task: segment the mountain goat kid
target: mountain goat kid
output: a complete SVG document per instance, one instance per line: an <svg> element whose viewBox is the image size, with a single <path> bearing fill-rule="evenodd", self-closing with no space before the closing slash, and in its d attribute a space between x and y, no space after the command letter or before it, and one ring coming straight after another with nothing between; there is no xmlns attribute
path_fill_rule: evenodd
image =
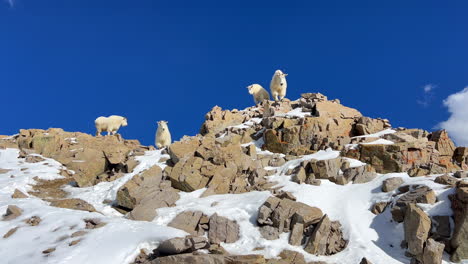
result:
<svg viewBox="0 0 468 264"><path fill-rule="evenodd" d="M270 90L272 95L276 102L277 100L278 102L278 97L279 97L281 101L285 96L286 95L287 83L285 76L289 75L284 73L280 70L276 70L272 78L270 85Z"/></svg>
<svg viewBox="0 0 468 264"><path fill-rule="evenodd" d="M261 85L257 84L253 84L247 87L249 92L249 94L253 95L253 96L255 103L256 105L264 100L270 100L270 96L269 94Z"/></svg>
<svg viewBox="0 0 468 264"><path fill-rule="evenodd" d="M124 127L128 125L127 120L125 117L114 115L112 115L108 117L102 117L104 116L99 117L95 120L96 132L96 136L101 136L101 132L107 132L109 136L110 134L115 135L122 125L122 127Z"/></svg>
<svg viewBox="0 0 468 264"><path fill-rule="evenodd" d="M171 143L171 135L167 125L169 123L166 121L158 121L158 127L156 132L155 141L155 146L159 149L166 147L168 147Z"/></svg>

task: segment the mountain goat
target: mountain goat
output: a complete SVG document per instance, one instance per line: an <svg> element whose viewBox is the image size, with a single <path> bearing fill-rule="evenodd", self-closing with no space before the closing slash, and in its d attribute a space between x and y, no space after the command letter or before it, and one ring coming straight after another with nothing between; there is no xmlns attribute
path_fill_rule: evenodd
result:
<svg viewBox="0 0 468 264"><path fill-rule="evenodd" d="M155 141L155 146L159 149L166 147L168 147L171 143L171 135L167 125L169 123L166 121L158 121L158 127L156 132Z"/></svg>
<svg viewBox="0 0 468 264"><path fill-rule="evenodd" d="M102 117L104 116L99 117L95 120L96 132L96 136L101 136L101 132L107 132L109 136L110 134L115 135L122 125L122 127L124 127L128 125L127 120L125 117L114 115L112 115L108 117Z"/></svg>
<svg viewBox="0 0 468 264"><path fill-rule="evenodd" d="M257 84L253 84L247 87L249 92L249 94L253 95L253 96L255 103L256 105L264 100L270 100L270 96L269 94L261 85Z"/></svg>
<svg viewBox="0 0 468 264"><path fill-rule="evenodd" d="M281 101L285 96L286 95L287 83L285 76L289 75L284 73L280 70L276 70L272 78L270 85L270 89L272 96L275 100L276 101L278 101L278 97L279 97Z"/></svg>

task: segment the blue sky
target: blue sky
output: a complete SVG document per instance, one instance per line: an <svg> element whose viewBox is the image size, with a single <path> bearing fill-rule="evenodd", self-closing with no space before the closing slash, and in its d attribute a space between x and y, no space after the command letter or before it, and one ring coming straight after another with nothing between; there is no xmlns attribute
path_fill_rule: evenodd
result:
<svg viewBox="0 0 468 264"><path fill-rule="evenodd" d="M60 127L70 131L80 131L94 134L94 118L103 115L119 114L128 117L129 126L119 130L125 138L139 139L143 144L153 144L157 120L168 120L173 139L196 134L204 120L204 115L214 106L242 109L254 103L245 86L258 82L267 89L273 72L279 68L288 74L288 99L297 99L303 92L320 92L332 99L339 98L343 104L358 109L366 116L388 118L394 126L416 127L432 130L438 124L451 118L445 98L462 90L467 85L468 53L468 29L466 21L467 1L186 1L52 0L18 0L12 1L0 0L0 89L3 99L0 104L0 134L14 134L21 128L37 128Z"/></svg>

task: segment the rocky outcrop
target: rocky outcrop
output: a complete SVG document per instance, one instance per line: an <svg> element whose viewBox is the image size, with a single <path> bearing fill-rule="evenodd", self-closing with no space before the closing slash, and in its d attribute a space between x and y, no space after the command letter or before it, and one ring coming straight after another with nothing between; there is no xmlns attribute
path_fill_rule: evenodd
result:
<svg viewBox="0 0 468 264"><path fill-rule="evenodd" d="M464 181L457 182L456 190L455 194L450 197L451 201L451 205L454 215L454 224L455 224L452 238L450 242L453 252L451 258L452 261L458 262L464 259L468 259L468 182Z"/></svg>
<svg viewBox="0 0 468 264"><path fill-rule="evenodd" d="M327 216L323 216L321 210L286 198L281 199L276 197L270 197L259 209L257 221L260 226L261 233L267 239L276 239L281 232L290 232L289 243L296 246L302 245L304 241L308 241L304 249L310 253L322 255L329 255L337 253L344 249L346 243L341 232L341 225L336 221L332 222Z"/></svg>
<svg viewBox="0 0 468 264"><path fill-rule="evenodd" d="M451 172L455 171L458 167L452 158L455 150L453 143L448 137L447 133L443 130L434 132L426 136L426 132L421 130L408 129L404 129L386 135L383 137L396 143L388 145L384 144L359 144L356 149L349 149L342 152L346 156L358 159L373 166L378 173L403 172L410 170L410 176L418 176L441 173Z"/></svg>
<svg viewBox="0 0 468 264"><path fill-rule="evenodd" d="M22 130L16 138L18 146L22 152L29 153L33 152L49 158L53 158L75 172L73 176L78 186L83 187L90 186L102 181L106 181L113 180L121 176L121 173L130 172L136 164L130 161L134 160L135 155L143 154L148 148L141 146L139 142L135 140L123 140L118 136L114 136L94 137L90 135L78 132L66 132L61 129L55 128L51 128L47 130L36 129ZM25 156L32 157L30 161L36 161L36 156Z"/></svg>

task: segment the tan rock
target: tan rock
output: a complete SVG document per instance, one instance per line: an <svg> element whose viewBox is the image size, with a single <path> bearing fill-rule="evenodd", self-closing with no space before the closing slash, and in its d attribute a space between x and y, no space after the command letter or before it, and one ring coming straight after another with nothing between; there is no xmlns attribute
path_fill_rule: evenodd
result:
<svg viewBox="0 0 468 264"><path fill-rule="evenodd" d="M419 255L423 253L424 245L428 237L431 226L431 221L427 214L425 213L414 204L408 204L405 215L404 224L405 240L408 246L408 251L411 255L415 256Z"/></svg>
<svg viewBox="0 0 468 264"><path fill-rule="evenodd" d="M22 214L23 210L17 206L15 205L9 205L7 208L6 212L3 216L3 221L7 221L12 220L18 217Z"/></svg>
<svg viewBox="0 0 468 264"><path fill-rule="evenodd" d="M429 238L426 243L422 257L422 263L427 264L438 264L442 263L442 258L444 250L445 245L441 243L437 242L431 238Z"/></svg>
<svg viewBox="0 0 468 264"><path fill-rule="evenodd" d="M49 204L52 206L61 208L65 208L69 209L86 211L91 212L96 212L95 208L92 205L85 201L81 199L73 198L68 199L54 200Z"/></svg>
<svg viewBox="0 0 468 264"><path fill-rule="evenodd" d="M11 198L18 199L24 198L28 198L28 196L19 190L17 189L16 188L14 192L11 197Z"/></svg>
<svg viewBox="0 0 468 264"><path fill-rule="evenodd" d="M232 221L224 217L218 216L216 213L210 217L209 223L209 227L208 236L210 243L217 244L223 242L228 243L232 243L236 242L239 238L239 225L234 221Z"/></svg>

